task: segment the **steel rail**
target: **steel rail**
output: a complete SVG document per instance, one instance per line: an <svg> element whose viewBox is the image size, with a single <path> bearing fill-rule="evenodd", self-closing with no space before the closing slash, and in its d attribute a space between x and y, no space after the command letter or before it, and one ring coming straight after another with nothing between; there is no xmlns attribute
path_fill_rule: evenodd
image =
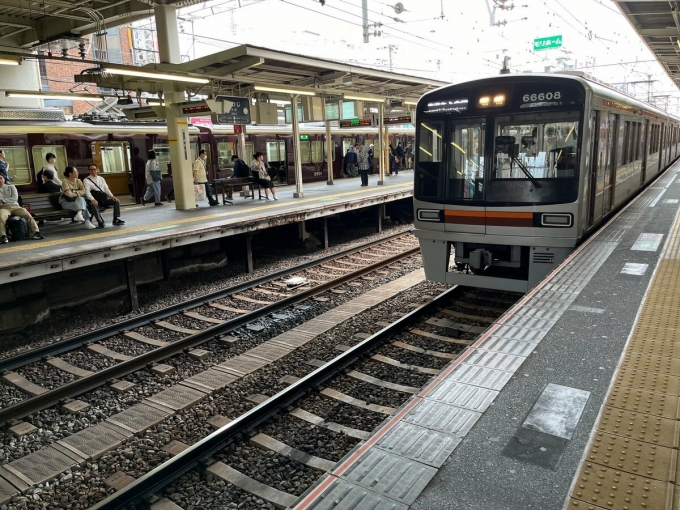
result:
<svg viewBox="0 0 680 510"><path fill-rule="evenodd" d="M0 425L22 418L57 404L64 399L80 395L105 384L109 381L119 378L146 367L151 364L181 353L185 350L218 338L253 321L280 310L375 270L417 253L420 248L413 248L406 251L316 286L298 294L287 297L246 314L234 318L197 333L184 337L176 341L147 352L141 355L58 387L43 394L32 397L13 405L0 409Z"/></svg>
<svg viewBox="0 0 680 510"><path fill-rule="evenodd" d="M158 492L211 456L228 446L283 409L291 405L300 398L308 394L309 390L319 385L342 371L362 356L419 319L423 315L447 300L455 293L460 292L460 287L456 286L443 292L428 303L419 307L353 347L241 416L198 442L104 500L92 506L89 510L131 510L144 507L146 498Z"/></svg>
<svg viewBox="0 0 680 510"><path fill-rule="evenodd" d="M0 360L0 373L22 367L28 364L37 362L49 356L56 356L78 348L87 343L95 343L132 329L151 324L151 322L164 319L180 312L204 305L209 302L225 298L232 294L238 293L268 282L305 270L320 264L358 252L405 235L413 231L408 230L352 248L289 268L259 277L255 279L185 301L89 332L53 343L49 345L33 349L12 357Z"/></svg>

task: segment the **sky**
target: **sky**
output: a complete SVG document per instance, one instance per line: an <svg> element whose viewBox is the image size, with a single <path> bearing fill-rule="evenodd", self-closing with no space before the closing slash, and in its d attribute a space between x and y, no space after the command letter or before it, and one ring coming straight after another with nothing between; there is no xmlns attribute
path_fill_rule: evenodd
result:
<svg viewBox="0 0 680 510"><path fill-rule="evenodd" d="M554 71L568 66L588 73L603 81L620 87L639 99L651 101L673 113L680 114L680 92L622 14L611 0L403 0L398 4L390 0L367 0L370 38L368 44L363 41L361 0L325 0L325 6L317 0L213 0L179 10L182 52L188 60L247 43L305 55L355 63L362 66L431 78L454 83L498 74L507 55L511 72L535 72ZM562 36L562 48L534 51L534 38Z"/></svg>

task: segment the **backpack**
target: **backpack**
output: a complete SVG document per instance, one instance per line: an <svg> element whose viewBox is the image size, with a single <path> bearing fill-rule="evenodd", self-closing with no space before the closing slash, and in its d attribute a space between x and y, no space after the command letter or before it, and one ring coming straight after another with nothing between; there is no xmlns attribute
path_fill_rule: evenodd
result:
<svg viewBox="0 0 680 510"><path fill-rule="evenodd" d="M6 229L8 234L8 238L13 241L20 241L29 239L29 229L27 221L25 218L14 216L10 216L6 222Z"/></svg>

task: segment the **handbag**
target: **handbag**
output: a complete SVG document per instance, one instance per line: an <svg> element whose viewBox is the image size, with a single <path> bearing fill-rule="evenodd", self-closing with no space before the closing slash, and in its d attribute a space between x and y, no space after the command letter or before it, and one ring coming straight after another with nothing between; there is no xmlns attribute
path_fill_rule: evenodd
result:
<svg viewBox="0 0 680 510"><path fill-rule="evenodd" d="M73 197L66 195L62 193L61 197L60 198L68 202L75 202L77 197Z"/></svg>
<svg viewBox="0 0 680 510"><path fill-rule="evenodd" d="M162 179L162 174L160 170L150 170L150 174L153 182L160 182Z"/></svg>
<svg viewBox="0 0 680 510"><path fill-rule="evenodd" d="M194 185L194 192L195 200L198 201L202 201L206 200L206 196L205 189L204 185Z"/></svg>

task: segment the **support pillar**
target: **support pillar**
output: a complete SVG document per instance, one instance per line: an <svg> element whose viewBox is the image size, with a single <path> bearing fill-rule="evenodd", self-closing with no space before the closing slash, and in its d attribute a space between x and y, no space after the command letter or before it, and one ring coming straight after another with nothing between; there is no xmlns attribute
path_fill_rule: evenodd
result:
<svg viewBox="0 0 680 510"><path fill-rule="evenodd" d="M172 83L165 83L164 88L164 99L166 106L166 115L175 200L176 210L193 210L195 206L189 132L187 118L176 114L173 107L173 103L179 103L185 100L183 88ZM181 54L179 40L176 5L154 4L154 12L156 24L160 59L161 63L181 64ZM160 168L164 173L168 169Z"/></svg>
<svg viewBox="0 0 680 510"><path fill-rule="evenodd" d="M382 233L383 227L383 221L385 214L385 206L384 204L380 204L379 206L378 204L378 218L377 233Z"/></svg>
<svg viewBox="0 0 680 510"><path fill-rule="evenodd" d="M252 234L248 234L245 236L246 246L246 272L251 275L254 271L253 257L252 248Z"/></svg>
<svg viewBox="0 0 680 510"><path fill-rule="evenodd" d="M164 250L160 253L163 276L163 281L170 281L171 262L169 254L169 250Z"/></svg>
<svg viewBox="0 0 680 510"><path fill-rule="evenodd" d="M127 286L128 293L130 305L130 311L135 312L139 310L138 297L137 292L136 279L134 269L134 259L130 258L125 260L125 266Z"/></svg>
<svg viewBox="0 0 680 510"><path fill-rule="evenodd" d="M327 162L328 178L327 185L334 185L333 169L334 149L334 143L332 138L331 129L331 121L326 119L325 123L326 133L327 155ZM324 110L325 113L325 107Z"/></svg>
<svg viewBox="0 0 680 510"><path fill-rule="evenodd" d="M238 149L237 154L248 166L252 163L246 160L247 155L246 155L245 132L238 133ZM242 186L241 190L240 195L244 197L250 197L253 192L254 194L254 188L252 185ZM245 129L245 126L242 127Z"/></svg>
<svg viewBox="0 0 680 510"><path fill-rule="evenodd" d="M292 194L294 198L304 198L302 177L301 158L299 138L299 124L297 112L298 95L292 95L291 100L293 121L292 128L292 133L294 154L295 176L296 191Z"/></svg>
<svg viewBox="0 0 680 510"><path fill-rule="evenodd" d="M304 220L298 223L299 233L299 237L302 242L306 241L310 236L306 229L306 224Z"/></svg>
<svg viewBox="0 0 680 510"><path fill-rule="evenodd" d="M328 225L328 217L324 217L323 219L324 239L324 250L328 250L329 246Z"/></svg>
<svg viewBox="0 0 680 510"><path fill-rule="evenodd" d="M378 185L384 185L386 164L389 164L388 158L385 157L386 149L385 143L384 122L384 102L379 104L379 139L378 137L380 151L379 170L379 174ZM387 153L389 154L389 149Z"/></svg>

